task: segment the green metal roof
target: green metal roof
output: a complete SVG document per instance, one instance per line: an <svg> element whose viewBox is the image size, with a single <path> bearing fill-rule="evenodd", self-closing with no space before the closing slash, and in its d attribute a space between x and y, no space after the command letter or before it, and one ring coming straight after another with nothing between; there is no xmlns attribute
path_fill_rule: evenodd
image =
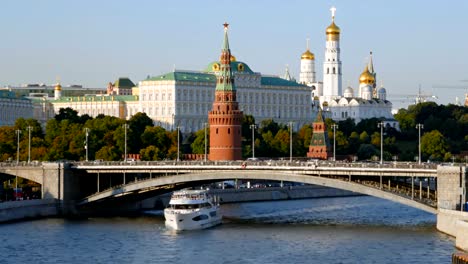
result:
<svg viewBox="0 0 468 264"><path fill-rule="evenodd" d="M283 79L279 77L263 77L262 75L261 81L261 85L270 86L297 86L308 87L304 85L296 82L294 81L290 81Z"/></svg>
<svg viewBox="0 0 468 264"><path fill-rule="evenodd" d="M237 73L239 72L252 74L254 73L251 69L246 63L238 61L232 61L230 62L231 70L233 73ZM214 69L214 65L217 64L218 64L218 69L221 64L219 61L213 61L215 62L211 62L205 69L204 72L208 72L210 73L217 72Z"/></svg>
<svg viewBox="0 0 468 264"><path fill-rule="evenodd" d="M17 98L15 93L11 91L7 90L0 90L0 98L18 99L22 99L21 98Z"/></svg>
<svg viewBox="0 0 468 264"><path fill-rule="evenodd" d="M172 72L165 74L153 77L148 78L143 81L156 81L163 80L180 81L201 82L211 82L215 83L216 81L216 76L213 74L204 73L198 72L179 72L175 71L177 72Z"/></svg>
<svg viewBox="0 0 468 264"><path fill-rule="evenodd" d="M122 77L118 79L113 83L114 87L121 88L131 88L135 87L135 85L129 78L125 77Z"/></svg>

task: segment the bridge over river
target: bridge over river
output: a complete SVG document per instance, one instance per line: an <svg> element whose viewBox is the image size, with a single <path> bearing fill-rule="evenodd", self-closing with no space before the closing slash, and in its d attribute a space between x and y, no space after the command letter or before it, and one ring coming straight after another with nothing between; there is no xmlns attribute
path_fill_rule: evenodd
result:
<svg viewBox="0 0 468 264"><path fill-rule="evenodd" d="M42 184L42 198L53 198L62 201L65 209L69 207L76 209L82 206L91 206L96 203L111 200L138 200L186 187L227 180L263 180L297 182L319 185L351 191L394 201L434 213L440 208L455 210L459 210L466 201L467 171L464 166L437 166L433 164L399 163L353 163L308 161L228 161L224 162L180 161L163 161L161 162L95 162L41 163L0 164L0 176L4 178L21 177Z"/></svg>
<svg viewBox="0 0 468 264"><path fill-rule="evenodd" d="M166 162L97 162L19 163L0 163L0 180L5 181L18 177L30 180L41 185L42 198L45 203L37 206L37 212L33 212L31 206L21 211L10 209L19 207L13 204L5 203L0 207L0 220L21 219L31 214L52 213L51 201L55 201L57 215L78 215L110 208L125 210L128 205L135 204L144 199L182 188L227 180L261 180L299 182L336 188L378 197L411 206L437 215L437 229L456 238L457 247L468 250L468 213L462 211L467 201L468 169L464 165L442 165L406 163L389 163L385 164L365 163L263 161L259 162L244 161L234 162L184 162L168 161Z"/></svg>

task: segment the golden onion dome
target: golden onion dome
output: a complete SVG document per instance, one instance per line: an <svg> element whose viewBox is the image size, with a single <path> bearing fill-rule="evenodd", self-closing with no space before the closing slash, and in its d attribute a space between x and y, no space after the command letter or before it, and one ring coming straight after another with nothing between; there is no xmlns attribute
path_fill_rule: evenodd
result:
<svg viewBox="0 0 468 264"><path fill-rule="evenodd" d="M230 59L231 62L235 62L236 61L236 57L235 56L231 54Z"/></svg>
<svg viewBox="0 0 468 264"><path fill-rule="evenodd" d="M323 107L327 107L328 106L328 102L326 101L325 100L322 104Z"/></svg>
<svg viewBox="0 0 468 264"><path fill-rule="evenodd" d="M337 41L339 40L340 32L340 28L334 23L334 19L333 19L331 24L326 28L326 31L327 41Z"/></svg>
<svg viewBox="0 0 468 264"><path fill-rule="evenodd" d="M332 22L326 29L326 34L340 34L340 29L334 22L333 20Z"/></svg>
<svg viewBox="0 0 468 264"><path fill-rule="evenodd" d="M374 84L375 82L375 77L369 72L367 64L364 70L361 74L359 80L360 84Z"/></svg>
<svg viewBox="0 0 468 264"><path fill-rule="evenodd" d="M60 83L57 83L55 87L55 90L60 91L62 90L62 85L61 87Z"/></svg>
<svg viewBox="0 0 468 264"><path fill-rule="evenodd" d="M314 60L315 58L314 54L307 49L301 56L301 60Z"/></svg>

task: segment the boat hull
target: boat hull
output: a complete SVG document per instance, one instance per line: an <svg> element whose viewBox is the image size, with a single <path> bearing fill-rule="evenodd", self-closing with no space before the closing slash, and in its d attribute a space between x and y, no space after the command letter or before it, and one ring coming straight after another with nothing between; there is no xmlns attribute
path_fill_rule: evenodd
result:
<svg viewBox="0 0 468 264"><path fill-rule="evenodd" d="M165 222L166 227L170 229L177 230L193 230L209 228L210 227L221 224L222 217L218 213L217 206L209 209L193 210L180 210L168 209L170 208L164 210Z"/></svg>

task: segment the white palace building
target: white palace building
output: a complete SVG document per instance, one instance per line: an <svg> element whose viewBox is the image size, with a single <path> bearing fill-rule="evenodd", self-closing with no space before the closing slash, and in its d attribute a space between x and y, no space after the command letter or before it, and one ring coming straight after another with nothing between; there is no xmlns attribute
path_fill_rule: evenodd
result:
<svg viewBox="0 0 468 264"><path fill-rule="evenodd" d="M386 92L384 88L376 89L376 74L373 67L372 57L359 79L360 83L357 93L350 86L342 93L342 63L340 59L340 29L335 23L335 9L332 8L332 24L326 28L326 50L323 65L323 82L316 82L315 65L315 57L308 47L301 57L301 69L299 83L291 78L288 72L284 78L264 75L251 69L245 62L238 61L231 55L231 66L237 90L237 99L241 111L245 114L252 115L258 123L266 119L272 119L276 122L285 124L292 121L296 130L306 124L311 124L320 106L326 116L338 121L351 118L358 122L363 119L375 117L384 119L390 126L398 127L391 113L392 103L386 100ZM155 125L160 125L168 129L180 128L183 132L193 132L203 128L208 118L208 113L212 106L216 84L216 75L220 70L220 61L214 61L201 71L176 70L159 76L149 77L135 85L127 78L121 78L107 86L107 91L103 89L93 94L89 91L78 96L66 93L62 94L62 88L60 84L55 85L53 97L49 95L29 97L33 104L23 106L34 113L23 115L35 117L43 124L63 108L70 107L76 110L80 115L87 114L93 117L103 114L128 119L137 112L144 112L153 120ZM17 102L23 104L23 100Z"/></svg>

